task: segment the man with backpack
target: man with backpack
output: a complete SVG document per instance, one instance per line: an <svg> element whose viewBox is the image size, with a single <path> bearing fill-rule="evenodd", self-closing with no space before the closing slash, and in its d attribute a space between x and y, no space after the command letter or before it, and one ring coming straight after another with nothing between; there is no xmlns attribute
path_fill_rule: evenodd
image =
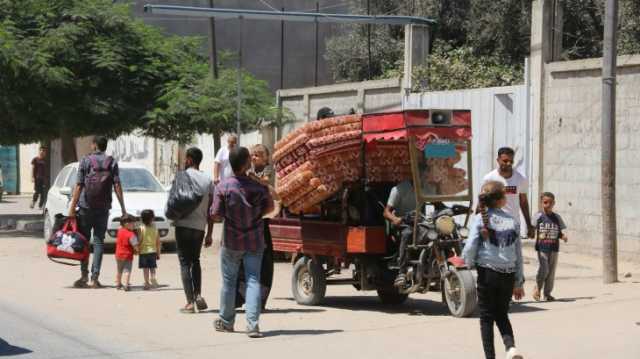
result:
<svg viewBox="0 0 640 359"><path fill-rule="evenodd" d="M102 136L95 136L92 142L92 153L81 159L78 169L76 185L73 192L69 213L69 217L73 218L78 217L78 229L89 241L93 229L93 261L91 271L91 282L89 286L88 260L81 262L81 278L74 283L74 287L79 288L101 288L99 277L103 253L104 239L107 228L112 199L112 188L115 193L120 204L122 216L126 215L122 186L120 182L118 164L114 158L105 154L108 142L107 138ZM76 207L80 208L78 213Z"/></svg>
<svg viewBox="0 0 640 359"><path fill-rule="evenodd" d="M201 295L201 276L200 255L202 246L208 247L212 245L212 237L213 221L208 218L208 211L213 199L214 185L209 175L198 169L204 156L199 148L193 147L186 150L185 170L176 174L171 188L167 205L167 217L174 221L178 257L180 265L182 281L186 299L186 305L179 309L181 313L189 314L208 309L207 303Z"/></svg>

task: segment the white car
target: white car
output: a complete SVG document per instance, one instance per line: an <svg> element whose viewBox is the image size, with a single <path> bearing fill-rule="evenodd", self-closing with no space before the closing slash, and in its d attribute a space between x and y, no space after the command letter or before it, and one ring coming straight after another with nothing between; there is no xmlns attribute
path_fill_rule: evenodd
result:
<svg viewBox="0 0 640 359"><path fill-rule="evenodd" d="M161 242L172 246L175 245L175 236L172 224L165 216L164 208L168 197L168 189L162 186L155 176L143 166L124 162L119 162L119 174L124 194L124 199L127 212L138 217L143 209L153 209L155 216L155 224L159 231ZM44 236L45 240L49 239L56 214L68 215L72 192L76 182L78 167L78 161L64 167L57 176L49 191L44 211ZM112 193L113 203L110 213L107 231L105 238L105 244L114 244L117 231L120 226L119 219L121 212L115 193Z"/></svg>

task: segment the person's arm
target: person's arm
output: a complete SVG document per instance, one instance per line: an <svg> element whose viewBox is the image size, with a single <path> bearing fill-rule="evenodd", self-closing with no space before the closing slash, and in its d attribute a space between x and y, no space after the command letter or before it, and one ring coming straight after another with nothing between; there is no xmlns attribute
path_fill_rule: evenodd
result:
<svg viewBox="0 0 640 359"><path fill-rule="evenodd" d="M162 245L161 244L159 233L156 229L156 259L159 260L160 258Z"/></svg>
<svg viewBox="0 0 640 359"><path fill-rule="evenodd" d="M76 217L76 209L82 189L82 185L80 184L76 184L73 191L68 216L72 218Z"/></svg>
<svg viewBox="0 0 640 359"><path fill-rule="evenodd" d="M213 237L212 239L214 222L212 216L208 216L207 221L207 227L205 239L204 244L205 248L207 248L211 246L213 242ZM208 198L208 205L207 207L209 211L212 207L213 203L213 198L214 194L210 188L210 190Z"/></svg>
<svg viewBox="0 0 640 359"><path fill-rule="evenodd" d="M396 226L400 225L402 223L402 219L394 214L393 212L394 208L389 205L386 205L383 211L383 217L389 221L392 224Z"/></svg>
<svg viewBox="0 0 640 359"><path fill-rule="evenodd" d="M527 232L528 238L534 238L535 232L535 230L532 224L529 209L529 205L527 195L526 193L520 193L519 196L520 208L525 219L525 222L527 226Z"/></svg>
<svg viewBox="0 0 640 359"><path fill-rule="evenodd" d="M35 182L36 174L36 163L35 158L34 158L31 163L32 167L31 176L32 182Z"/></svg>
<svg viewBox="0 0 640 359"><path fill-rule="evenodd" d="M560 215L556 214L556 215L558 219L561 238L565 243L568 241L568 238L564 231L567 228L565 223Z"/></svg>
<svg viewBox="0 0 640 359"><path fill-rule="evenodd" d="M213 177L213 181L216 186L219 182L220 180L221 170L221 166L222 160L221 160L223 149L222 147L221 149L219 149L214 159Z"/></svg>
<svg viewBox="0 0 640 359"><path fill-rule="evenodd" d="M471 222L471 226L469 236L466 242L461 255L462 259L466 262L467 267L471 268L475 267L476 263L477 253L481 240L480 227L481 217L480 215L476 215Z"/></svg>
<svg viewBox="0 0 640 359"><path fill-rule="evenodd" d="M521 241L519 234L519 227L517 227L517 237L515 242L516 254L516 278L514 287L513 294L514 299L519 300L523 298L525 294L523 285L525 280L524 276L523 263L523 259Z"/></svg>
<svg viewBox="0 0 640 359"><path fill-rule="evenodd" d="M224 197L222 193L221 186L216 186L213 198L213 203L210 209L210 214L209 218L211 222L222 222L224 217L225 212L225 208ZM213 223L210 225L213 226Z"/></svg>

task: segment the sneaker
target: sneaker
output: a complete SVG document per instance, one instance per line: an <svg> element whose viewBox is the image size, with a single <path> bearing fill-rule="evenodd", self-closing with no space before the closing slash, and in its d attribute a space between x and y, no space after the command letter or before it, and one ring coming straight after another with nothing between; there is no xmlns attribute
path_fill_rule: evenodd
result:
<svg viewBox="0 0 640 359"><path fill-rule="evenodd" d="M103 286L96 278L94 281L93 279L90 285L90 288L95 289L99 289L103 288Z"/></svg>
<svg viewBox="0 0 640 359"><path fill-rule="evenodd" d="M75 281L73 285L74 288L88 288L88 279L83 277Z"/></svg>
<svg viewBox="0 0 640 359"><path fill-rule="evenodd" d="M197 296L195 303L198 310L199 311L203 311L207 309L208 307L208 306L205 300L201 296Z"/></svg>
<svg viewBox="0 0 640 359"><path fill-rule="evenodd" d="M248 328L247 333L247 334L249 338L263 338L263 334L260 331L258 326L257 325L254 329L250 330Z"/></svg>
<svg viewBox="0 0 640 359"><path fill-rule="evenodd" d="M524 359L524 358L518 351L515 347L511 347L507 352L506 355L506 359Z"/></svg>
<svg viewBox="0 0 640 359"><path fill-rule="evenodd" d="M556 298L550 295L546 295L545 297L546 301L555 301L556 299Z"/></svg>
<svg viewBox="0 0 640 359"><path fill-rule="evenodd" d="M223 332L231 333L234 332L233 326L229 326L225 325L223 321L220 319L216 319L213 324L216 331Z"/></svg>
<svg viewBox="0 0 640 359"><path fill-rule="evenodd" d="M35 205L35 202L31 202L33 203L30 203L30 209L33 209Z"/></svg>
<svg viewBox="0 0 640 359"><path fill-rule="evenodd" d="M540 301L540 291L538 287L536 286L535 285L532 296L535 301Z"/></svg>

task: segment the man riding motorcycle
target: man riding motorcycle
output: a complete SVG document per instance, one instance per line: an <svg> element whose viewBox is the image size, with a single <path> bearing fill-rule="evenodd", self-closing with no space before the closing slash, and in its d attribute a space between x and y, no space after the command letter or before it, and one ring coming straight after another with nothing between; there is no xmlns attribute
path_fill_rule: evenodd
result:
<svg viewBox="0 0 640 359"><path fill-rule="evenodd" d="M407 258L406 252L408 244L413 234L413 227L408 225L403 225L403 218L408 214L416 209L416 198L412 180L405 180L393 187L391 191L385 208L383 212L383 217L390 222L392 232L400 241L398 248L398 260L399 272L394 283L395 286L400 288L406 286Z"/></svg>

